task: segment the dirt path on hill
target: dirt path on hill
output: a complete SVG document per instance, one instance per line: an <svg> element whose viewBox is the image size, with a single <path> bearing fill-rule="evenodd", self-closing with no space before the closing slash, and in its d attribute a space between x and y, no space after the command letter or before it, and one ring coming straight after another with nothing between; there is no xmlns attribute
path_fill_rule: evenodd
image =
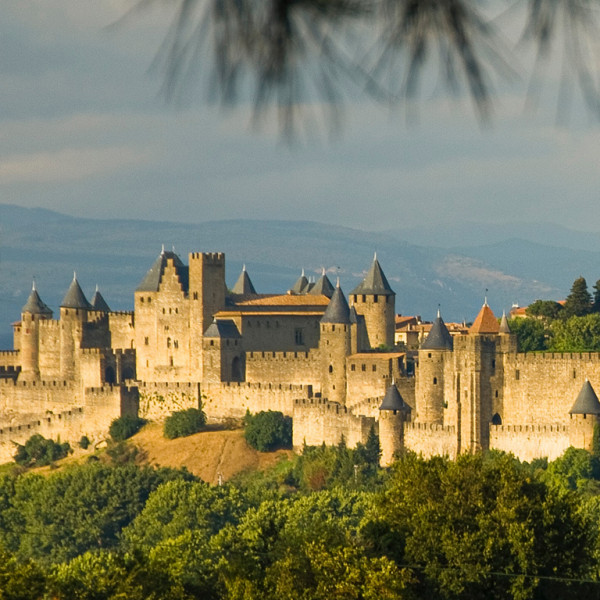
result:
<svg viewBox="0 0 600 600"><path fill-rule="evenodd" d="M145 452L149 464L176 468L184 466L191 472L210 484L216 484L220 472L224 481L243 471L250 470L263 470L274 465L284 457L290 455L291 451L282 450L271 453L261 453L248 446L241 430L206 431L183 438L169 440L163 437L161 424L151 422L129 441Z"/></svg>

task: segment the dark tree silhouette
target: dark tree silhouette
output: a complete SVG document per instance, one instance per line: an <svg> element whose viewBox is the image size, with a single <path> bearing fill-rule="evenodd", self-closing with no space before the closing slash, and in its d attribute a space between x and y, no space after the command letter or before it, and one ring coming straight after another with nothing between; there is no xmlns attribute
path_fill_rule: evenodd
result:
<svg viewBox="0 0 600 600"><path fill-rule="evenodd" d="M478 114L484 120L490 116L494 80L515 75L512 66L518 62L516 49L509 49L503 42L502 19L489 14L489 5L481 0L168 0L140 0L137 9L158 3L173 7L173 20L154 64L165 74L164 93L169 98L175 98L207 72L211 98L227 105L252 98L255 119L259 120L271 107L276 110L283 133L294 133L300 114L302 127L325 123L335 128L343 100L358 89L389 103L417 97L427 65L437 65L444 83L453 92L467 91L473 100ZM595 113L600 114L600 95L598 82L597 13L600 3L596 0L526 0L521 42L533 43L537 48L537 66L549 55L552 41L557 38L563 43L563 102L575 79L587 104Z"/></svg>

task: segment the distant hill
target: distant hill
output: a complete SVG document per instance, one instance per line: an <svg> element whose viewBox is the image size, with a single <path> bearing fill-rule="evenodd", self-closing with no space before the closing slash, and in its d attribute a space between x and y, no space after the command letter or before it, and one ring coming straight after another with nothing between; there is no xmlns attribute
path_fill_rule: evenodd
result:
<svg viewBox="0 0 600 600"><path fill-rule="evenodd" d="M133 305L133 292L158 254L163 243L169 250L172 244L185 261L190 251L224 251L227 256L227 282L232 286L245 263L258 292L283 292L290 288L302 269L316 278L324 266L333 281L339 272L342 287L347 294L356 286L370 264L375 251L397 296L396 311L432 319L439 303L446 320L472 320L481 305L487 287L491 307L500 313L515 301L523 305L537 298L564 298L576 277L583 273L590 285L600 278L600 252L563 247L507 237L484 245L472 245L467 237L461 237L462 244L452 247L436 247L405 242L401 234L369 232L312 222L239 220L207 222L197 224L130 220L101 220L77 218L42 209L27 209L6 204L0 207L0 347L11 347L11 322L19 319L34 276L43 300L56 311L75 271L86 293L90 298L97 283L112 309L130 310Z"/></svg>

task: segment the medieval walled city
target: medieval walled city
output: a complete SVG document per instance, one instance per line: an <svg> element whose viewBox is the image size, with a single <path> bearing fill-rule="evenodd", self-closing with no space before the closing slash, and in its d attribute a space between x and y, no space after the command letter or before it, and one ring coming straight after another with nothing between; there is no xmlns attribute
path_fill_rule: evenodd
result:
<svg viewBox="0 0 600 600"><path fill-rule="evenodd" d="M489 449L508 451L525 461L540 457L556 458L569 446L590 449L600 407L594 389L600 387L600 353L522 353L504 315L499 321L485 301L470 327L447 326L439 314L419 343L397 342L396 296L375 256L361 284L346 294L324 274L312 283L303 274L285 294L257 293L245 266L231 291L225 284L225 256L221 253L190 253L187 266L174 252L162 251L136 289L133 312L113 312L98 290L88 302L75 276L55 317L34 286L14 327L14 349L0 352L0 462L10 461L17 446L36 433L74 443L84 434L94 441L105 439L111 420L126 414L161 420L173 411L201 405L211 422L241 420L247 411L276 410L292 417L294 446L340 443L342 435L349 447L365 441L372 427L379 435L384 466L405 449L429 456L439 454L452 456Z"/></svg>

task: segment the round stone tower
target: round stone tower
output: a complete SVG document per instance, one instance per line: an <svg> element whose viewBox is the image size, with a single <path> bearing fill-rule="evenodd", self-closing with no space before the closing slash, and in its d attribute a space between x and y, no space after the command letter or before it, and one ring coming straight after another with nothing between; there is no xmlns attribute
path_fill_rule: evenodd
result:
<svg viewBox="0 0 600 600"><path fill-rule="evenodd" d="M438 310L438 314L427 337L420 347L418 355L418 368L416 379L416 404L417 414L416 418L420 423L437 424L442 425L444 420L444 379L445 367L452 356L453 340Z"/></svg>
<svg viewBox="0 0 600 600"><path fill-rule="evenodd" d="M30 380L39 378L39 321L52 318L52 312L48 306L42 301L38 293L34 282L31 292L26 303L22 309L22 322L20 344L20 355L21 371L20 378Z"/></svg>
<svg viewBox="0 0 600 600"><path fill-rule="evenodd" d="M410 413L410 408L403 400L395 384L393 382L389 387L379 409L380 413L379 418L379 436L381 448L381 466L387 466L393 462L394 458L404 450L404 424L408 418Z"/></svg>
<svg viewBox="0 0 600 600"><path fill-rule="evenodd" d="M571 445L578 448L583 448L589 451L593 450L594 427L599 423L600 417L600 403L596 394L588 379L586 379L577 397L573 406L569 412L570 416L569 436Z"/></svg>
<svg viewBox="0 0 600 600"><path fill-rule="evenodd" d="M322 385L322 396L330 401L345 404L346 394L346 358L351 352L351 332L350 309L338 282L337 286L320 322L320 334L319 347L321 355Z"/></svg>
<svg viewBox="0 0 600 600"><path fill-rule="evenodd" d="M93 310L93 308L86 298L80 286L75 273L72 282L60 306L60 358L61 376L66 380L73 380L76 375L78 358L77 351L81 346L84 324L88 319L88 311Z"/></svg>
<svg viewBox="0 0 600 600"><path fill-rule="evenodd" d="M393 349L394 343L395 319L395 293L390 286L375 255L373 262L367 274L361 283L351 292L350 300L357 313L364 316L368 339L368 345L372 348L383 346Z"/></svg>

